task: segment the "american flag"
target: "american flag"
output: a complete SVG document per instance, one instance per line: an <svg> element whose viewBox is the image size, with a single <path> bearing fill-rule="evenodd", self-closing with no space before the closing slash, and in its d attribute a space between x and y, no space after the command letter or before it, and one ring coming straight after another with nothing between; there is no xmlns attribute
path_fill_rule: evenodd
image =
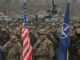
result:
<svg viewBox="0 0 80 60"><path fill-rule="evenodd" d="M29 37L27 25L27 14L26 1L25 3L25 9L24 18L22 30L22 35L21 39L23 43L23 60L31 60L31 58L33 50L31 49L33 49L30 42Z"/></svg>

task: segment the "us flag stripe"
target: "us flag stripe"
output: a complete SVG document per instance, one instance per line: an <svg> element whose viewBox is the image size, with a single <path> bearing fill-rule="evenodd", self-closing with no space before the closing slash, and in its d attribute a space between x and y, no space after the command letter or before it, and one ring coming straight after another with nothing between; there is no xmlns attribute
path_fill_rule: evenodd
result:
<svg viewBox="0 0 80 60"><path fill-rule="evenodd" d="M29 37L27 25L27 13L26 9L27 11L26 5L26 1L25 3L25 8L24 19L22 29L22 35L21 40L23 43L23 60L31 60L32 52L33 54L33 49L30 42Z"/></svg>

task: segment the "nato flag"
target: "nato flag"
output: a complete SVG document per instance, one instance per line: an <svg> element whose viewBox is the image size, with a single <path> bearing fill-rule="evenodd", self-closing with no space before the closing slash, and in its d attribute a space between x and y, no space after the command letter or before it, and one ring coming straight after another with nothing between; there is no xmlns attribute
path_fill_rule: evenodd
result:
<svg viewBox="0 0 80 60"><path fill-rule="evenodd" d="M69 8L69 4L71 3L68 3L66 11L65 16L63 23L62 32L61 33L59 45L58 56L58 60L66 60L67 58L67 50L69 49L70 41L70 31L69 33L70 25L70 19L69 14L70 16Z"/></svg>

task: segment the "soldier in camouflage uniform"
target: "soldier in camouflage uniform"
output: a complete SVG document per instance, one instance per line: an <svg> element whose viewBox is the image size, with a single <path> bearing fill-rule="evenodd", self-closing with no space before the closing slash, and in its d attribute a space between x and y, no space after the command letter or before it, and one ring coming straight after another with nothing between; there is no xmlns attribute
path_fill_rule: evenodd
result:
<svg viewBox="0 0 80 60"><path fill-rule="evenodd" d="M5 22L6 24L6 22L4 17L1 17L1 23L3 26Z"/></svg>
<svg viewBox="0 0 80 60"><path fill-rule="evenodd" d="M71 28L70 30L70 40L69 53L69 58L70 56L69 60L72 60L73 58L74 52L73 54L74 50L73 50L75 45L76 39L76 37L74 33L75 33Z"/></svg>
<svg viewBox="0 0 80 60"><path fill-rule="evenodd" d="M10 27L14 27L15 24L11 21L10 26Z"/></svg>
<svg viewBox="0 0 80 60"><path fill-rule="evenodd" d="M19 26L19 21L17 19L15 22L15 26Z"/></svg>
<svg viewBox="0 0 80 60"><path fill-rule="evenodd" d="M80 46L79 48L80 44L80 36L79 38L80 34L80 25L78 25L74 28L76 29L75 34L76 36L73 35L73 40L72 38L72 34L70 35L71 39L70 37L71 43L70 41L71 45L70 43L70 50L69 48L70 52L70 58L71 56L70 60L80 60L80 56L79 58L80 54ZM72 33L73 33L73 32L72 31Z"/></svg>
<svg viewBox="0 0 80 60"><path fill-rule="evenodd" d="M9 33L11 33L13 31L12 27L9 27Z"/></svg>
<svg viewBox="0 0 80 60"><path fill-rule="evenodd" d="M11 36L11 40L9 41L3 46L1 48L2 51L7 53L6 58L5 60L18 60L18 59L22 60L22 47L20 43L18 41L18 37L17 39L16 33L12 33ZM20 54L20 59L19 57Z"/></svg>
<svg viewBox="0 0 80 60"><path fill-rule="evenodd" d="M33 26L33 30L32 34L35 40L35 43L37 41L39 37L36 31L36 27L34 26Z"/></svg>
<svg viewBox="0 0 80 60"><path fill-rule="evenodd" d="M52 32L51 32L55 39L58 40L59 43L59 39L57 31L57 27L56 26L52 26Z"/></svg>
<svg viewBox="0 0 80 60"><path fill-rule="evenodd" d="M12 20L12 22L14 22L15 24L16 21L14 17Z"/></svg>
<svg viewBox="0 0 80 60"><path fill-rule="evenodd" d="M54 47L55 53L54 60L57 60L58 54L59 44L59 40L60 40L57 32L57 28L53 26L52 29L52 35L53 35L55 40Z"/></svg>
<svg viewBox="0 0 80 60"><path fill-rule="evenodd" d="M6 24L6 29L9 33L9 24Z"/></svg>
<svg viewBox="0 0 80 60"><path fill-rule="evenodd" d="M47 31L47 35L46 35L48 39L52 41L54 45L55 41L54 37L51 32L51 28L46 27L48 28L46 29Z"/></svg>
<svg viewBox="0 0 80 60"><path fill-rule="evenodd" d="M38 40L37 41L34 46L33 48L36 58L36 60L53 60L54 55L55 55L54 51L53 44L47 37L46 39L46 31L42 30L40 32L41 35L39 36L42 37Z"/></svg>
<svg viewBox="0 0 80 60"><path fill-rule="evenodd" d="M33 30L32 32L32 26L30 26L28 27L30 40L32 47L33 47L36 41L36 39L34 39L34 35L32 34Z"/></svg>
<svg viewBox="0 0 80 60"><path fill-rule="evenodd" d="M8 31L6 29L4 25L2 28L2 32L1 33L2 35L0 39L1 41L1 46L3 46L6 42L10 40L10 35Z"/></svg>
<svg viewBox="0 0 80 60"><path fill-rule="evenodd" d="M21 40L21 35L22 31L20 29L19 31L18 29L17 34L19 41L23 47L23 42Z"/></svg>

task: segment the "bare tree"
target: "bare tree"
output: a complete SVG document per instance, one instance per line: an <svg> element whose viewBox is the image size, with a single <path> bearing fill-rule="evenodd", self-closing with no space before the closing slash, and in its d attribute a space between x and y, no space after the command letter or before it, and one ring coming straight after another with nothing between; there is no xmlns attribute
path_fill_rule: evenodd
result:
<svg viewBox="0 0 80 60"><path fill-rule="evenodd" d="M0 2L3 2L0 4L0 8L2 12L6 15L7 14L6 11L6 0Z"/></svg>

